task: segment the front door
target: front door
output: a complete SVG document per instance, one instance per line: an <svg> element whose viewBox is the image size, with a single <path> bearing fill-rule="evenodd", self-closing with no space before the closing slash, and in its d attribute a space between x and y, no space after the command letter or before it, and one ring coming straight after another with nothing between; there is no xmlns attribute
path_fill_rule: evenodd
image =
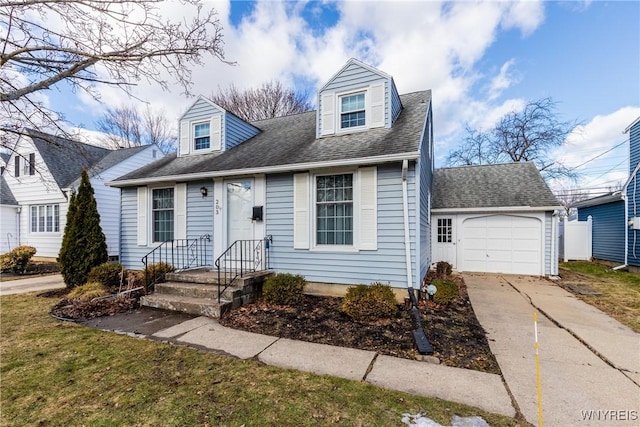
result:
<svg viewBox="0 0 640 427"><path fill-rule="evenodd" d="M238 240L250 240L254 239L254 229L252 219L253 193L252 189L253 185L253 180L245 180L229 181L225 182L226 192L226 229L227 243L226 248Z"/></svg>
<svg viewBox="0 0 640 427"><path fill-rule="evenodd" d="M447 216L445 217L433 217L432 239L433 247L433 258L432 262L436 263L440 261L445 261L449 263L455 268L457 267L456 234L456 220L455 216Z"/></svg>

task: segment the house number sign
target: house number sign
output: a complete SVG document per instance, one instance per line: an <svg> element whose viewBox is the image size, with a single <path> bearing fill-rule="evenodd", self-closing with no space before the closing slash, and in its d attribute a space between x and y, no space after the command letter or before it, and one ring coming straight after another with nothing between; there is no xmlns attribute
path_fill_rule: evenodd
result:
<svg viewBox="0 0 640 427"><path fill-rule="evenodd" d="M221 208L219 201L219 199L216 199L215 202L215 214L218 215L220 214Z"/></svg>

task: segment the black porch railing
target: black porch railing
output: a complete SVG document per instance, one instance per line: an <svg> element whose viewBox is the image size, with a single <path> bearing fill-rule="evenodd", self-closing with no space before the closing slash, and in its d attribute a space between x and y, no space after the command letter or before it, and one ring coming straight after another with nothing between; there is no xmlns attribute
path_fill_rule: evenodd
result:
<svg viewBox="0 0 640 427"><path fill-rule="evenodd" d="M143 257L142 262L145 268L145 281L148 289L152 289L161 274L166 273L158 268L149 267L159 263L171 264L175 271L180 271L212 265L212 250L211 237L208 233L197 238L191 239L181 239L165 241Z"/></svg>
<svg viewBox="0 0 640 427"><path fill-rule="evenodd" d="M219 257L215 261L218 277L218 302L220 302L222 293L238 278L243 276L248 273L264 270L268 270L268 254L270 238L262 240L237 240Z"/></svg>

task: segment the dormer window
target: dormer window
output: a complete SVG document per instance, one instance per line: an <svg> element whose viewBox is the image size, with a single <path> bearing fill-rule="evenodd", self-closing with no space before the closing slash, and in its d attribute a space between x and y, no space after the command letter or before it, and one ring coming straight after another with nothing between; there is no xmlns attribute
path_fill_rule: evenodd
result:
<svg viewBox="0 0 640 427"><path fill-rule="evenodd" d="M365 126L365 92L346 95L340 97L340 128L344 129Z"/></svg>
<svg viewBox="0 0 640 427"><path fill-rule="evenodd" d="M194 145L194 150L204 150L210 148L210 122L204 122L202 123L196 123L193 125Z"/></svg>

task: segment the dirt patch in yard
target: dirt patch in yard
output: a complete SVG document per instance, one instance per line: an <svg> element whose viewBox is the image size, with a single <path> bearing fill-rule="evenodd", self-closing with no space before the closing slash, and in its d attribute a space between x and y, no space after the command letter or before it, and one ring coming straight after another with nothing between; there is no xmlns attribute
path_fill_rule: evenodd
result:
<svg viewBox="0 0 640 427"><path fill-rule="evenodd" d="M305 295L303 301L299 306L291 307L270 305L262 301L230 311L220 321L223 325L252 332L311 342L373 351L386 355L415 359L418 354L411 330L411 320L408 308L400 305L394 318L372 322L355 322L341 311L342 298ZM434 354L444 365L500 374L499 366L489 348L485 332L478 322L467 295L466 288L461 277L456 276L460 291L458 300L446 306L427 301L420 301L420 309L425 332L434 349Z"/></svg>

